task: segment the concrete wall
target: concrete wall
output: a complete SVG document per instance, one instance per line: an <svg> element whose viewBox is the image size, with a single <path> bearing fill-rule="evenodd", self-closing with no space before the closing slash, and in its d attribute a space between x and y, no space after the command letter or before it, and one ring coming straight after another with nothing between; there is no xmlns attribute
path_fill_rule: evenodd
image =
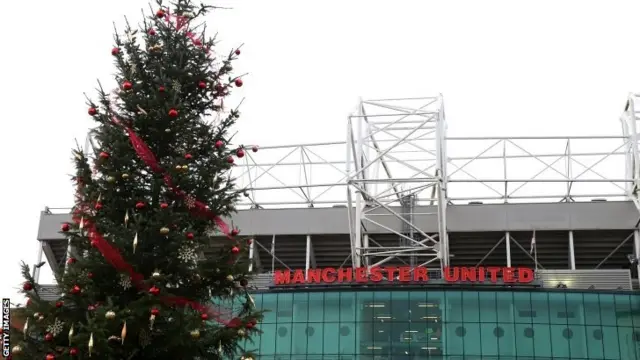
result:
<svg viewBox="0 0 640 360"><path fill-rule="evenodd" d="M631 201L626 202L588 202L574 203L458 205L448 206L447 217L448 232L462 232L552 230L614 230L634 229L640 218L639 212ZM348 234L348 217L346 208L299 208L297 209L279 209L247 210L241 211L233 217L233 223L247 235ZM59 232L61 222L70 221L70 216L66 214L42 214L38 234L38 240L62 239ZM426 232L437 232L436 207L417 207L414 223ZM369 216L378 223L399 231L402 227L402 222L383 209L375 209ZM382 233L389 232L380 227L367 222L367 229L372 233Z"/></svg>

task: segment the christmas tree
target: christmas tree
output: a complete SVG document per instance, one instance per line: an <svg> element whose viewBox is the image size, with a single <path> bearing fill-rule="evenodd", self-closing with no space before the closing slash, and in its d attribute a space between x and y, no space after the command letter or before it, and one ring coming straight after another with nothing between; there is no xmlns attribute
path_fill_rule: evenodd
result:
<svg viewBox="0 0 640 360"><path fill-rule="evenodd" d="M76 196L72 222L62 224L61 233L70 240L65 268L56 277L62 296L53 303L42 300L28 266L23 265L26 323L13 337L13 359L88 359L101 360L250 358L251 336L256 333L261 316L247 290L249 275L248 240L239 238L239 231L221 220L232 214L243 190L235 188L230 172L236 158L244 157L244 147L231 148L229 131L240 116L237 110L226 110L222 101L236 87L242 86L242 78L232 75L232 63L241 53L237 48L222 56L214 51L215 40L206 36L200 20L212 7L193 4L191 0L179 0L167 7L159 0L139 28L125 27L123 36L115 35L115 45L111 51L117 70L116 78L118 89L106 92L100 85L96 102L88 100L88 115L98 123L92 134L92 151L74 150Z"/></svg>

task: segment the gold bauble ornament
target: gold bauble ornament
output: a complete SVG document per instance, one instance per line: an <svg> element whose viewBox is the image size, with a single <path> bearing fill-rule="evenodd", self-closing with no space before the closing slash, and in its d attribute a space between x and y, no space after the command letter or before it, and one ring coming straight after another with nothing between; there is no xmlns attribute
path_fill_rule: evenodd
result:
<svg viewBox="0 0 640 360"><path fill-rule="evenodd" d="M115 177L111 176L109 176L106 178L107 182L111 183L115 182L116 178L115 180Z"/></svg>
<svg viewBox="0 0 640 360"><path fill-rule="evenodd" d="M182 168L182 170L188 170L188 166L187 165L183 165Z"/></svg>
<svg viewBox="0 0 640 360"><path fill-rule="evenodd" d="M113 311L107 311L105 314L105 318L109 320L113 320L116 316L116 313Z"/></svg>
<svg viewBox="0 0 640 360"><path fill-rule="evenodd" d="M200 336L200 331L196 329L190 332L191 337L195 339L198 339Z"/></svg>
<svg viewBox="0 0 640 360"><path fill-rule="evenodd" d="M166 129L165 130L166 133L170 133L171 131L172 130L168 128Z"/></svg>
<svg viewBox="0 0 640 360"><path fill-rule="evenodd" d="M160 230L160 234L165 235L167 235L170 231L171 230L167 227L162 227Z"/></svg>
<svg viewBox="0 0 640 360"><path fill-rule="evenodd" d="M182 166L180 165L178 165L174 168L179 171L180 170L182 170Z"/></svg>
<svg viewBox="0 0 640 360"><path fill-rule="evenodd" d="M37 313L34 313L33 317L37 319L40 317L40 313L36 312Z"/></svg>
<svg viewBox="0 0 640 360"><path fill-rule="evenodd" d="M38 318L38 321L42 321L45 317L42 315L41 314Z"/></svg>
<svg viewBox="0 0 640 360"><path fill-rule="evenodd" d="M18 355L22 354L23 350L23 348L19 345L17 345L12 348L12 354L17 355Z"/></svg>
<svg viewBox="0 0 640 360"><path fill-rule="evenodd" d="M233 275L229 275L225 278L229 281L233 281L234 279Z"/></svg>
<svg viewBox="0 0 640 360"><path fill-rule="evenodd" d="M245 331L241 329L240 328L237 332L238 336L242 337L245 336Z"/></svg>
<svg viewBox="0 0 640 360"><path fill-rule="evenodd" d="M155 270L152 274L152 277L157 279L158 278L162 275L160 274L159 270Z"/></svg>
<svg viewBox="0 0 640 360"><path fill-rule="evenodd" d="M123 179L127 179L129 178L129 174L125 173L124 173L121 175Z"/></svg>

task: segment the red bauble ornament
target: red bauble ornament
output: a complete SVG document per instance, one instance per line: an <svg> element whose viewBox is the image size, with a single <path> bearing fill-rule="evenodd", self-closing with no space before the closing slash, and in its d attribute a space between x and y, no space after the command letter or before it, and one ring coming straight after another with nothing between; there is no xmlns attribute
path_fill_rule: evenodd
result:
<svg viewBox="0 0 640 360"><path fill-rule="evenodd" d="M72 295L73 294L77 294L80 293L81 289L78 285L74 285L71 290Z"/></svg>
<svg viewBox="0 0 640 360"><path fill-rule="evenodd" d="M138 209L139 210L144 208L145 207L145 203L143 202L137 202L135 206L137 210Z"/></svg>
<svg viewBox="0 0 640 360"><path fill-rule="evenodd" d="M202 41L199 39L194 39L193 42L193 44L197 46L201 46L202 45Z"/></svg>
<svg viewBox="0 0 640 360"><path fill-rule="evenodd" d="M254 153L258 151L258 146L255 146L255 144L252 148L252 150Z"/></svg>
<svg viewBox="0 0 640 360"><path fill-rule="evenodd" d="M93 273L91 272L90 271L87 275L88 278L91 279L93 278Z"/></svg>
<svg viewBox="0 0 640 360"><path fill-rule="evenodd" d="M194 234L190 232L186 234L187 239L191 239L190 240L194 238Z"/></svg>
<svg viewBox="0 0 640 360"><path fill-rule="evenodd" d="M100 158L105 159L109 158L109 154L106 152L102 152L99 154Z"/></svg>
<svg viewBox="0 0 640 360"><path fill-rule="evenodd" d="M156 35L156 31L152 28L150 30L149 28L148 34L152 36Z"/></svg>
<svg viewBox="0 0 640 360"><path fill-rule="evenodd" d="M64 304L63 301L57 301L55 305L57 309L58 308L61 308L63 305Z"/></svg>
<svg viewBox="0 0 640 360"><path fill-rule="evenodd" d="M66 223L65 223L61 225L61 230L64 232L68 232L70 228L70 225Z"/></svg>
<svg viewBox="0 0 640 360"><path fill-rule="evenodd" d="M53 339L53 334L50 333L46 333L44 338L46 342L47 341L52 341Z"/></svg>
<svg viewBox="0 0 640 360"><path fill-rule="evenodd" d="M161 209L165 209L168 208L169 205L166 203L161 203L160 205Z"/></svg>
<svg viewBox="0 0 640 360"><path fill-rule="evenodd" d="M72 356L77 356L78 354L78 349L76 348L72 348L69 350L69 354Z"/></svg>
<svg viewBox="0 0 640 360"><path fill-rule="evenodd" d="M185 153L185 159L189 160L192 159L192 155L187 153L186 155Z"/></svg>
<svg viewBox="0 0 640 360"><path fill-rule="evenodd" d="M29 282L25 282L24 284L23 282L23 290L28 291L32 290L33 289L33 285Z"/></svg>
<svg viewBox="0 0 640 360"><path fill-rule="evenodd" d="M238 78L239 79L236 79L234 83L235 83L236 87L241 87L243 86L243 82L242 79Z"/></svg>
<svg viewBox="0 0 640 360"><path fill-rule="evenodd" d="M164 86L160 86L158 89L158 91L162 93L165 92L165 88Z"/></svg>
<svg viewBox="0 0 640 360"><path fill-rule="evenodd" d="M96 203L95 208L97 210L101 210L103 206L101 203Z"/></svg>
<svg viewBox="0 0 640 360"><path fill-rule="evenodd" d="M239 148L236 152L237 157L240 158L244 157L245 153L243 149L241 148Z"/></svg>
<svg viewBox="0 0 640 360"><path fill-rule="evenodd" d="M254 326L253 322L249 322L246 324L246 328L248 329L252 329Z"/></svg>
<svg viewBox="0 0 640 360"><path fill-rule="evenodd" d="M229 164L233 164L234 162L234 161L233 157L229 156L227 159L227 161Z"/></svg>
<svg viewBox="0 0 640 360"><path fill-rule="evenodd" d="M31 305L32 304L32 300L29 298L28 300L27 298L26 305L27 307Z"/></svg>
<svg viewBox="0 0 640 360"><path fill-rule="evenodd" d="M76 261L76 259L74 258L70 258L67 260L67 264L74 264Z"/></svg>
<svg viewBox="0 0 640 360"><path fill-rule="evenodd" d="M166 15L165 14L164 10L160 9L156 11L156 17L161 18L162 18Z"/></svg>
<svg viewBox="0 0 640 360"><path fill-rule="evenodd" d="M90 245L95 248L96 247L97 247L99 242L98 241L94 239L95 240L91 240Z"/></svg>
<svg viewBox="0 0 640 360"><path fill-rule="evenodd" d="M178 111L175 109L170 109L168 113L169 116L172 117L177 117L178 115Z"/></svg>
<svg viewBox="0 0 640 360"><path fill-rule="evenodd" d="M232 236L236 236L238 235L240 231L236 228L234 228L233 230L232 228L231 234Z"/></svg>
<svg viewBox="0 0 640 360"><path fill-rule="evenodd" d="M209 317L207 313L202 313L201 315L201 319L204 320L208 320Z"/></svg>
<svg viewBox="0 0 640 360"><path fill-rule="evenodd" d="M221 84L216 84L215 89L218 92L223 92L224 90L224 86Z"/></svg>
<svg viewBox="0 0 640 360"><path fill-rule="evenodd" d="M153 295L158 295L160 291L160 289L155 286L154 286L149 289L149 293Z"/></svg>
<svg viewBox="0 0 640 360"><path fill-rule="evenodd" d="M215 145L216 149L219 149L223 147L224 146L224 142L221 140L217 140L219 141L216 141Z"/></svg>
<svg viewBox="0 0 640 360"><path fill-rule="evenodd" d="M49 354L46 355L45 360L55 360L56 358L54 354L49 353Z"/></svg>
<svg viewBox="0 0 640 360"><path fill-rule="evenodd" d="M235 52L236 55L240 55L241 52L240 49L236 49Z"/></svg>
<svg viewBox="0 0 640 360"><path fill-rule="evenodd" d="M160 312L157 308L153 308L151 311L151 314L155 316L158 316Z"/></svg>
<svg viewBox="0 0 640 360"><path fill-rule="evenodd" d="M247 245L251 245L253 241L252 239L247 239Z"/></svg>
<svg viewBox="0 0 640 360"><path fill-rule="evenodd" d="M238 247L234 246L231 250L231 251L233 254L237 254L241 251L240 250Z"/></svg>
<svg viewBox="0 0 640 360"><path fill-rule="evenodd" d="M91 116L93 116L97 114L97 109L93 108L95 107L90 107L88 110L88 114Z"/></svg>
<svg viewBox="0 0 640 360"><path fill-rule="evenodd" d="M89 305L87 308L88 311L94 311L96 309L95 305Z"/></svg>
<svg viewBox="0 0 640 360"><path fill-rule="evenodd" d="M116 47L114 47L113 49L112 47L111 54L114 56L118 55L120 51L120 49Z"/></svg>
<svg viewBox="0 0 640 360"><path fill-rule="evenodd" d="M132 83L128 81L124 81L126 82L123 82L122 87L124 90L131 90L132 88Z"/></svg>
<svg viewBox="0 0 640 360"><path fill-rule="evenodd" d="M201 89L205 89L206 87L206 83L204 81L200 81L198 84L198 87Z"/></svg>

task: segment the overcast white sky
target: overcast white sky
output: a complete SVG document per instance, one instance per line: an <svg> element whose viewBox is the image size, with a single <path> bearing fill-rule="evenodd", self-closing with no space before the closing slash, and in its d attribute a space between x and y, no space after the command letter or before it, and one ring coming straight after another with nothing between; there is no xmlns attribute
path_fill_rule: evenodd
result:
<svg viewBox="0 0 640 360"><path fill-rule="evenodd" d="M238 138L243 142L267 145L344 140L345 116L355 107L358 97L413 97L442 93L445 99L449 136L566 135L620 134L619 118L629 91L640 91L640 47L637 40L640 29L640 1L476 1L379 1L371 0L279 1L219 0L218 5L234 7L209 16L209 27L219 30L222 50L244 43L243 51L235 69L249 74L239 95L246 97ZM83 1L31 1L27 7L14 1L4 6L4 19L0 24L2 41L0 115L3 196L0 217L3 226L0 294L13 296L20 280L18 260L35 261L37 249L36 235L40 211L47 207L69 207L72 203L70 150L76 138L83 144L87 128L94 125L87 116L82 92L92 93L98 79L108 83L112 72L112 20L121 24L124 14L134 23L141 19L140 8L149 9L145 0ZM45 273L42 282L52 279Z"/></svg>

